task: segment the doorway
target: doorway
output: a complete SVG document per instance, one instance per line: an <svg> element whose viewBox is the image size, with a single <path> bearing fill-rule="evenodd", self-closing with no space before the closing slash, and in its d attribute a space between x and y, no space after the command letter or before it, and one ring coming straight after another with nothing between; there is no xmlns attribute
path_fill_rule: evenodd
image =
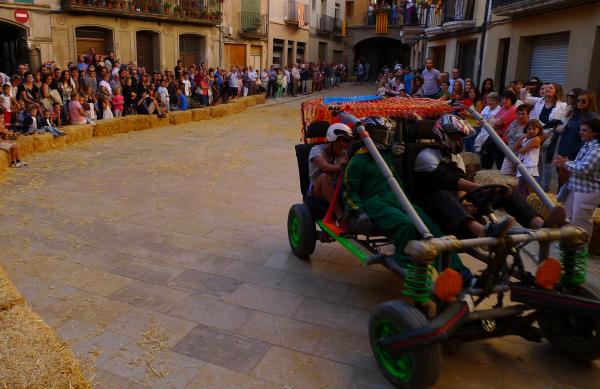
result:
<svg viewBox="0 0 600 389"><path fill-rule="evenodd" d="M3 32L0 38L0 71L8 75L17 73L17 67L19 63L29 62L28 60L26 38L27 40L27 30L8 23L0 23Z"/></svg>
<svg viewBox="0 0 600 389"><path fill-rule="evenodd" d="M113 50L113 34L111 30L103 28L88 26L84 26L80 27L77 27L75 31L76 39L76 46L77 56L86 55L89 53L91 48L95 49L95 52L101 55L101 59L107 56L109 52Z"/></svg>
<svg viewBox="0 0 600 389"><path fill-rule="evenodd" d="M199 67L202 62L206 62L205 51L205 37L193 34L185 34L179 36L179 58L183 61L183 65L187 67L193 64L198 67Z"/></svg>
<svg viewBox="0 0 600 389"><path fill-rule="evenodd" d="M355 45L355 52L354 61L362 60L365 63L369 63L369 76L372 77L377 75L382 70L385 65L392 70L396 61L404 65L408 65L410 60L410 47L397 40L389 38L381 38L377 37L364 40Z"/></svg>
<svg viewBox="0 0 600 389"><path fill-rule="evenodd" d="M145 68L147 73L158 71L160 71L160 35L152 31L144 30L136 32L136 41L137 63L138 67L142 67Z"/></svg>

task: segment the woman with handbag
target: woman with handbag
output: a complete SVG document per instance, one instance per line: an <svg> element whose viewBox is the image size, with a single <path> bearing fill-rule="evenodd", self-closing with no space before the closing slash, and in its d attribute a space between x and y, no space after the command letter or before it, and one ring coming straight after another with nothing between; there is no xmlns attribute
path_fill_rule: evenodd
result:
<svg viewBox="0 0 600 389"><path fill-rule="evenodd" d="M593 229L593 214L600 201L600 118L592 118L582 121L580 128L581 139L584 143L577 155L575 160L571 161L566 157L558 155L554 158L554 165L566 168L570 174L566 190L562 190L558 197L565 207L567 218L571 220L571 224L583 228L591 236Z"/></svg>

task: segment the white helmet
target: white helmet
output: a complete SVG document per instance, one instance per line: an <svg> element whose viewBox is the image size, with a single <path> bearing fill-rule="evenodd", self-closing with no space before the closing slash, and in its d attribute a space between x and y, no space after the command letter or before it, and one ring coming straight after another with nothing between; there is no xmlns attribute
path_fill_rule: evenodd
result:
<svg viewBox="0 0 600 389"><path fill-rule="evenodd" d="M349 140L353 140L353 134L350 128L346 124L340 123L334 123L328 127L326 138L327 138L327 141L332 142L337 141L338 137L342 137Z"/></svg>

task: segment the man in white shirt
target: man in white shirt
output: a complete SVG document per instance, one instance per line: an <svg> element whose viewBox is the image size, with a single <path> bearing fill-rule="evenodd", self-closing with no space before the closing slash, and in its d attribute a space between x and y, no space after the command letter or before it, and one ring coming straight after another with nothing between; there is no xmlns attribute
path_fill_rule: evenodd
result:
<svg viewBox="0 0 600 389"><path fill-rule="evenodd" d="M301 78L299 70L297 64L294 64L291 71L292 83L292 88L291 93L294 98L297 94L297 91L300 84L300 78Z"/></svg>

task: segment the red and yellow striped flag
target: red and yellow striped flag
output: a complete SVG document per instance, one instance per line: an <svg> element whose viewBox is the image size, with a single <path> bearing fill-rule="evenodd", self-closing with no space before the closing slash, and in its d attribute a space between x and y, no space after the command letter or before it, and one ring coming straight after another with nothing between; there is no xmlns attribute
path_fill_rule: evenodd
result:
<svg viewBox="0 0 600 389"><path fill-rule="evenodd" d="M347 22L346 20L342 20L341 35L342 37L346 37L348 36L347 31Z"/></svg>
<svg viewBox="0 0 600 389"><path fill-rule="evenodd" d="M379 12L377 13L376 14L376 34L386 34L388 31L388 14L385 12Z"/></svg>

